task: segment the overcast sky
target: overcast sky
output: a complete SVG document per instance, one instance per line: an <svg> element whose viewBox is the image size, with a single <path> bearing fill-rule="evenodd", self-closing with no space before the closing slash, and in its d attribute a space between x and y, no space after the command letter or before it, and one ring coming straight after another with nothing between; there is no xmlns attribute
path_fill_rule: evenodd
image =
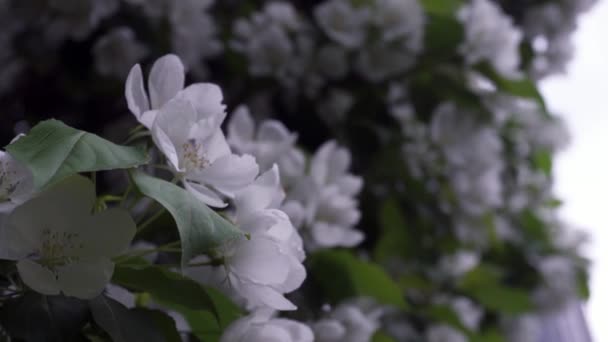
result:
<svg viewBox="0 0 608 342"><path fill-rule="evenodd" d="M540 86L550 108L561 113L569 126L572 138L570 146L558 156L556 164L556 191L565 202L562 212L563 217L568 221L585 229L591 234L592 240L586 254L593 259L591 286L591 299L587 306L587 313L591 329L596 341L608 341L608 218L608 134L608 46L608 1L599 1L592 11L581 17L579 29L574 35L575 57L570 64L566 75L554 77L543 82Z"/></svg>

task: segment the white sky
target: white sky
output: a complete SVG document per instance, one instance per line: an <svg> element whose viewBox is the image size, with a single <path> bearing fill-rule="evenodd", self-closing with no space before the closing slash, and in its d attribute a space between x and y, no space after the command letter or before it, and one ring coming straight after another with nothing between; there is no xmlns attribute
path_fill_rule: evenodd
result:
<svg viewBox="0 0 608 342"><path fill-rule="evenodd" d="M591 280L591 298L587 306L587 315L595 341L608 341L608 230L606 217L608 210L608 90L608 79L608 1L599 1L591 11L581 17L579 28L574 36L575 56L569 66L567 74L544 81L540 86L550 108L562 114L569 126L572 138L569 148L560 154L556 162L556 192L565 202L562 212L563 217L568 221L583 228L590 233L592 240L587 253L593 260Z"/></svg>

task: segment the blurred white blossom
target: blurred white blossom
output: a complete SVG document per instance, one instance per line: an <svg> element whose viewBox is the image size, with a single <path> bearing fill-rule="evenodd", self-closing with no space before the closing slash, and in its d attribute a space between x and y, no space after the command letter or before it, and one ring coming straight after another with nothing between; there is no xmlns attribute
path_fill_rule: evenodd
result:
<svg viewBox="0 0 608 342"><path fill-rule="evenodd" d="M312 332L308 326L299 322L293 320L282 318L274 318L272 311L264 310L259 310L234 322L226 329L219 342L311 342L314 340Z"/></svg>
<svg viewBox="0 0 608 342"><path fill-rule="evenodd" d="M42 294L53 295L63 294L84 299L90 299L100 294L111 278L114 268L111 258L117 256L127 248L135 233L135 224L127 211L116 208L91 215L96 198L93 183L81 176L74 176L61 182L15 209L8 218L2 230L1 249L3 259L17 260L17 269L23 281L32 289Z"/></svg>

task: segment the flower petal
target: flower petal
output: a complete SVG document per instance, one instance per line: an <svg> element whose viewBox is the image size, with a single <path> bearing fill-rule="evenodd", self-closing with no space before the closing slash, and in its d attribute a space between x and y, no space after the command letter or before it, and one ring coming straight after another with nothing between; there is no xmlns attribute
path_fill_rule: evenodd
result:
<svg viewBox="0 0 608 342"><path fill-rule="evenodd" d="M210 206L220 208L227 206L227 205L217 193L207 187L207 186L191 182L190 183L187 179L184 183L184 187L193 195L202 202Z"/></svg>
<svg viewBox="0 0 608 342"><path fill-rule="evenodd" d="M83 299L90 299L95 297L101 293L109 282L112 276L114 269L114 264L108 258L94 258L90 259L82 259L78 262L72 263L57 269L57 279L62 292L67 296L71 296Z"/></svg>
<svg viewBox="0 0 608 342"><path fill-rule="evenodd" d="M241 105L235 109L230 120L228 124L228 139L230 143L236 146L240 146L252 141L254 137L255 124L250 114L249 110L247 106Z"/></svg>
<svg viewBox="0 0 608 342"><path fill-rule="evenodd" d="M239 156L232 154L220 157L211 164L196 175L197 179L204 183L212 186L220 192L229 197L233 197L235 192L242 189L253 181L258 173L259 169L254 157L247 155Z"/></svg>
<svg viewBox="0 0 608 342"><path fill-rule="evenodd" d="M175 97L178 92L183 89L185 77L184 67L178 56L172 54L168 54L158 59L154 64L150 72L148 83L148 88L150 95L151 108L156 110L160 108L171 99Z"/></svg>
<svg viewBox="0 0 608 342"><path fill-rule="evenodd" d="M258 236L252 236L250 240L242 240L235 252L234 256L230 258L228 266L236 276L244 281L253 282L264 285L282 284L288 277L290 263L281 252L278 242L271 239Z"/></svg>
<svg viewBox="0 0 608 342"><path fill-rule="evenodd" d="M269 208L274 201L276 197L281 195L281 191L278 167L275 164L271 169L260 175L253 183L237 193L234 200L238 216L249 215L247 214L259 210Z"/></svg>
<svg viewBox="0 0 608 342"><path fill-rule="evenodd" d="M195 109L197 113L197 121L217 115L225 113L226 106L222 103L223 99L223 95L220 87L215 84L209 83L196 83L189 86L179 93L178 97L189 101Z"/></svg>
<svg viewBox="0 0 608 342"><path fill-rule="evenodd" d="M47 295L58 295L60 292L60 286L54 273L47 268L37 263L27 259L18 261L16 265L20 276L24 283L37 292Z"/></svg>
<svg viewBox="0 0 608 342"><path fill-rule="evenodd" d="M141 120L141 114L150 109L149 100L144 88L142 71L140 65L136 64L130 71L125 84L125 95L129 110L135 115L138 120Z"/></svg>

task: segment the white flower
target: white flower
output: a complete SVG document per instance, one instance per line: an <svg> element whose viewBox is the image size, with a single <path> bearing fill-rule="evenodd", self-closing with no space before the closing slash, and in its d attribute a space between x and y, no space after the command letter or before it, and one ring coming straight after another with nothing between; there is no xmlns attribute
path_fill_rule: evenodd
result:
<svg viewBox="0 0 608 342"><path fill-rule="evenodd" d="M443 324L437 324L439 325L434 325L427 329L425 341L430 342L468 342L468 338L459 331L447 325Z"/></svg>
<svg viewBox="0 0 608 342"><path fill-rule="evenodd" d="M235 221L241 230L249 234L249 238L241 238L217 249L211 260L220 260L224 265L209 267L199 267L190 269L189 274L199 281L217 286L249 310L266 307L278 310L293 310L297 308L282 295L291 292L300 287L306 276L306 271L302 264L304 254L301 239L284 212L274 208L280 204L282 197L278 169L275 165L270 170L258 177L254 183L235 195Z"/></svg>
<svg viewBox="0 0 608 342"><path fill-rule="evenodd" d="M358 203L355 197L361 190L363 183L361 178L348 173L351 159L350 153L346 149L338 147L334 141L329 141L318 149L311 161L309 177L300 178L289 192L286 204L289 208L288 212L297 217L302 216L301 225L305 228L308 249L326 248L340 246L351 247L361 242L365 236L359 231L352 228L360 220L360 213L358 209ZM299 207L294 204L299 202Z"/></svg>
<svg viewBox="0 0 608 342"><path fill-rule="evenodd" d="M264 310L259 310L232 323L225 331L219 342L313 342L313 333L307 325L292 320L281 318L272 318L272 311Z"/></svg>
<svg viewBox="0 0 608 342"><path fill-rule="evenodd" d="M421 47L424 30L425 19L424 12L420 3L418 0L380 0L373 3L372 19L381 30L382 38L386 41L393 41L397 39L405 39L408 48L414 51L419 51Z"/></svg>
<svg viewBox="0 0 608 342"><path fill-rule="evenodd" d="M312 328L315 334L315 341L320 342L339 342L343 341L356 342L366 342L371 341L372 336L380 326L379 320L384 311L369 299L360 298L359 299L347 301L339 305L326 317L313 324Z"/></svg>
<svg viewBox="0 0 608 342"><path fill-rule="evenodd" d="M473 215L480 215L488 209L500 206L503 202L503 190L501 176L503 171L502 152L502 142L496 128L479 122L476 117L477 113L462 109L451 103L444 103L437 108L433 116L430 129L431 139L441 150L446 162L446 174L449 176L452 188L456 194L462 209Z"/></svg>
<svg viewBox="0 0 608 342"><path fill-rule="evenodd" d="M96 199L94 185L87 179L80 176L74 176L65 180L16 208L7 219L2 231L1 247L4 259L17 260L17 269L24 283L36 291L48 295L62 294L85 299L90 299L100 294L112 276L114 265L111 258L123 252L128 246L135 233L135 224L127 211L120 209L111 209L92 215L91 213Z"/></svg>
<svg viewBox="0 0 608 342"><path fill-rule="evenodd" d="M169 54L158 59L154 64L150 72L148 83L148 87L149 97L144 88L143 77L140 65L136 64L130 71L125 84L125 95L128 105L129 110L134 114L138 121L148 128L151 128L159 109L166 103L177 95L177 93L183 89L185 80L184 67L179 57Z"/></svg>
<svg viewBox="0 0 608 342"><path fill-rule="evenodd" d="M458 13L458 18L465 27L465 31L466 41L461 45L460 49L461 53L469 64L473 64L484 60L490 62L498 72L507 77L511 77L516 76L520 61L519 50L519 44L522 37L522 33L513 23L511 19L508 15L504 14L498 5L488 0L474 0L470 3L462 7Z"/></svg>
<svg viewBox="0 0 608 342"><path fill-rule="evenodd" d="M33 177L30 171L23 165L6 152L0 150L0 213L7 213L30 198L33 194L34 190L33 185Z"/></svg>
<svg viewBox="0 0 608 342"><path fill-rule="evenodd" d="M356 48L361 46L364 42L366 38L366 24L369 19L369 10L366 8L356 8L347 0L330 0L317 5L314 10L314 15L319 25L328 36L332 39L346 47L351 48Z"/></svg>
<svg viewBox="0 0 608 342"><path fill-rule="evenodd" d="M238 156L232 153L220 128L226 114L222 102L222 93L217 85L200 83L191 85L178 93L174 99L170 101L160 109L152 127L152 136L157 146L165 155L169 164L173 170L181 179L187 189L203 202L211 206L221 207L226 205L218 193L228 197L233 198L235 192L250 184L258 173L258 167L254 158L249 155Z"/></svg>
<svg viewBox="0 0 608 342"><path fill-rule="evenodd" d="M249 154L254 156L262 171L268 170L275 163L276 163L293 148L294 143L297 139L297 135L290 132L281 122L274 120L263 120L257 128L247 106L239 106L233 113L228 126L228 141L231 147L237 152L241 154Z"/></svg>

